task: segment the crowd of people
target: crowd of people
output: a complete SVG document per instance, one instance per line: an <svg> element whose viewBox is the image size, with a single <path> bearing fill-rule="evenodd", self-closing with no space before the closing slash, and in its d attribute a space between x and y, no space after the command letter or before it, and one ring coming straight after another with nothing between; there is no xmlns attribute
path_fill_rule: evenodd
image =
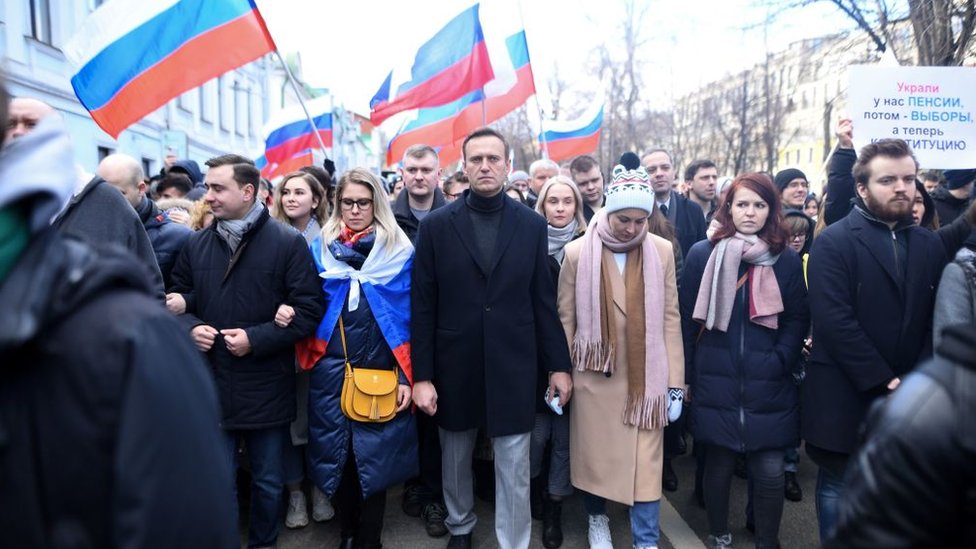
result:
<svg viewBox="0 0 976 549"><path fill-rule="evenodd" d="M972 463L976 437L969 418L975 396L976 252L975 169L925 173L904 140L880 140L854 152L852 122L839 123L823 196L814 195L807 175L795 168L722 177L713 159L690 161L680 179L670 151L625 152L610 170L585 154L562 166L545 158L514 172L507 138L488 127L466 136L461 171L444 175L435 149L419 144L405 151L394 186L365 168L304 167L271 185L247 157L228 153L199 164L169 156L160 175L143 174L139 161L120 153L104 157L93 176L79 178L63 122L54 110L33 98L8 99L0 86L0 113L5 129L0 157L0 434L0 522L15 547L238 547L238 516L246 516L248 547L273 547L281 530L338 518L342 549L382 547L388 489L404 485L401 508L452 549L472 548L476 496L493 502L495 538L501 549L528 548L535 518L547 549L563 545L563 520L585 520L591 549L613 548L606 502L627 505L634 548L658 547L662 493L679 489L671 461L694 445L696 497L707 513L709 549L731 548L730 485L738 469L749 479L747 525L758 548L777 548L784 502L804 497L796 478L801 446L817 468L816 505L821 544L839 547L959 545L973 542ZM563 516L563 501L579 493L587 516ZM858 432L870 415L867 440Z"/></svg>

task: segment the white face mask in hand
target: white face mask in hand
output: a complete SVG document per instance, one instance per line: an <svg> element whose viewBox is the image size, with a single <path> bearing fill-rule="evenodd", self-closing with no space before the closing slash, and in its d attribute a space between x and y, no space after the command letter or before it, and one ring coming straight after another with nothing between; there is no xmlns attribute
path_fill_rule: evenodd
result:
<svg viewBox="0 0 976 549"><path fill-rule="evenodd" d="M669 388L668 393L668 420L672 423L678 420L682 412L684 397L684 391L680 388Z"/></svg>

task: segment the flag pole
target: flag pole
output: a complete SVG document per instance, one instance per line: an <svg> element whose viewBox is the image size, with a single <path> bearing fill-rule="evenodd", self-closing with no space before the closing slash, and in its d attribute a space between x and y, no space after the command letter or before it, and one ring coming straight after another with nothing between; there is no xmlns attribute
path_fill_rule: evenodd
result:
<svg viewBox="0 0 976 549"><path fill-rule="evenodd" d="M313 131L316 139L326 159L330 157L327 151L318 129L314 122L306 105L296 79L277 48L274 51L286 74L289 81L294 89L296 96Z"/></svg>
<svg viewBox="0 0 976 549"><path fill-rule="evenodd" d="M549 159L548 145L545 139L544 120L543 112L539 98L538 89L534 75L534 71L531 70L533 90L535 90L534 96L537 109L537 113L539 117L540 131L540 142L542 150L543 158ZM518 7L519 17L522 24L522 28L525 35L526 48L528 54L528 38L521 1L516 0L516 3Z"/></svg>

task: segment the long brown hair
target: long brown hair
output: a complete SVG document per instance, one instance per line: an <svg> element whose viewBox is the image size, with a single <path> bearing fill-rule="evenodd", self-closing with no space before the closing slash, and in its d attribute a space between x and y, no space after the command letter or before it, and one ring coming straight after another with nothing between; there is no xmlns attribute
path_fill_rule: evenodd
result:
<svg viewBox="0 0 976 549"><path fill-rule="evenodd" d="M737 177L730 186L725 199L714 216L714 220L719 226L709 239L713 243L732 236L737 232L733 223L730 209L736 193L741 188L745 188L754 192L768 205L770 211L763 227L757 232L757 236L768 244L771 253L777 254L783 251L786 246L788 236L783 224L783 217L779 194L776 190L770 177L763 173L745 173Z"/></svg>
<svg viewBox="0 0 976 549"><path fill-rule="evenodd" d="M275 189L274 196L274 201L273 216L280 221L290 226L292 222L287 216L283 210L283 193L286 183L294 179L298 179L305 182L308 186L312 194L318 202L318 205L310 211L310 216L321 226L324 222L328 214L328 197L323 187L316 177L303 171L298 171L287 174Z"/></svg>

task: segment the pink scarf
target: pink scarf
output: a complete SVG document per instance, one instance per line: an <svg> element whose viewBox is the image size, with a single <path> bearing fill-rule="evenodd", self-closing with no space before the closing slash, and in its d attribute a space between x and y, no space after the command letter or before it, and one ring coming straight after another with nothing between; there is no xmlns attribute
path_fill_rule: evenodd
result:
<svg viewBox="0 0 976 549"><path fill-rule="evenodd" d="M778 326L778 316L784 309L780 289L772 267L780 257L770 253L768 244L754 235L744 235L737 232L732 236L721 240L715 244L706 264L694 309L693 318L704 323L706 329L727 332L730 321L735 298L739 267L742 261L749 263L749 318L753 323L775 330ZM709 238L714 233L718 226L714 221L708 231Z"/></svg>
<svg viewBox="0 0 976 549"><path fill-rule="evenodd" d="M639 233L632 241L622 242L615 238L610 231L606 210L602 210L594 218L583 237L575 290L577 327L572 347L572 359L577 370L613 373L618 345L607 270L617 268L613 261L604 259L604 249L617 253L628 252L625 274L627 317L625 349L628 367L628 396L623 416L623 423L645 429L663 428L667 423L667 395L669 371L664 335L664 274L658 253L646 232Z"/></svg>

